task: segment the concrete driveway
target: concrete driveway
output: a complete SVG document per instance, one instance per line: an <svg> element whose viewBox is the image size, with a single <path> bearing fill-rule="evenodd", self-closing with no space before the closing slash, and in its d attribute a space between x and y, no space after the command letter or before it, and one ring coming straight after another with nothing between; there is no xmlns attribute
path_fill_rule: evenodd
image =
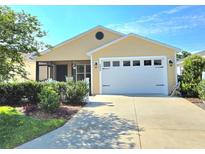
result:
<svg viewBox="0 0 205 154"><path fill-rule="evenodd" d="M182 98L164 97L143 97L121 96L96 96L91 98L91 102L85 107L75 116L62 127L56 130L36 139L16 148L205 148L205 110L202 109Z"/></svg>

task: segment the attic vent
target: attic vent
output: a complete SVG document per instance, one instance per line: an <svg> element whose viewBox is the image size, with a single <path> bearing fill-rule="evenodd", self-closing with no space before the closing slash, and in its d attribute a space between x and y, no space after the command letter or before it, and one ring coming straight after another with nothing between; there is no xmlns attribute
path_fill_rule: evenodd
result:
<svg viewBox="0 0 205 154"><path fill-rule="evenodd" d="M96 39L100 40L104 38L104 36L103 32L97 32L95 36L96 38Z"/></svg>

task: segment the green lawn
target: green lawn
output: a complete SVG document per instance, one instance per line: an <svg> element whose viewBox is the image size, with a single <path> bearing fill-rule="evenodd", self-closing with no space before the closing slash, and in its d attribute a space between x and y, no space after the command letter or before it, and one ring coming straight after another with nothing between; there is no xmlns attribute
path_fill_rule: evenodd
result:
<svg viewBox="0 0 205 154"><path fill-rule="evenodd" d="M30 140L39 136L56 128L64 124L66 122L63 120L59 119L41 120L26 116L19 112L14 108L6 106L2 106L4 107L0 107L0 149L5 148L13 148Z"/></svg>

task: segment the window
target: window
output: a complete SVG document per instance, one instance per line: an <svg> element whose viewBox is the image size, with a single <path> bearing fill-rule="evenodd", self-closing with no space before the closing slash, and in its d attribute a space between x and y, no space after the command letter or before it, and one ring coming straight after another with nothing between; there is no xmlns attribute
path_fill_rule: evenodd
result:
<svg viewBox="0 0 205 154"><path fill-rule="evenodd" d="M84 65L77 65L77 73L84 73Z"/></svg>
<svg viewBox="0 0 205 154"><path fill-rule="evenodd" d="M96 38L96 39L100 40L104 38L104 36L103 32L97 32L95 36Z"/></svg>
<svg viewBox="0 0 205 154"><path fill-rule="evenodd" d="M103 61L103 66L106 67L110 67L110 62L108 61L104 62Z"/></svg>
<svg viewBox="0 0 205 154"><path fill-rule="evenodd" d="M77 74L77 81L82 80L84 80L84 74Z"/></svg>
<svg viewBox="0 0 205 154"><path fill-rule="evenodd" d="M144 66L151 66L152 64L151 60L144 60Z"/></svg>
<svg viewBox="0 0 205 154"><path fill-rule="evenodd" d="M140 60L134 60L133 62L133 66L140 66Z"/></svg>
<svg viewBox="0 0 205 154"><path fill-rule="evenodd" d="M73 76L74 76L75 80L79 81L77 80L83 80L87 77L90 77L90 65L88 64L76 64L76 69Z"/></svg>
<svg viewBox="0 0 205 154"><path fill-rule="evenodd" d="M117 67L120 66L120 62L118 61L113 61L112 64L113 62L113 67Z"/></svg>
<svg viewBox="0 0 205 154"><path fill-rule="evenodd" d="M86 73L89 74L90 74L91 70L90 65L86 65Z"/></svg>
<svg viewBox="0 0 205 154"><path fill-rule="evenodd" d="M130 61L123 61L123 66L130 66Z"/></svg>
<svg viewBox="0 0 205 154"><path fill-rule="evenodd" d="M154 60L154 65L161 65L162 64L161 60Z"/></svg>

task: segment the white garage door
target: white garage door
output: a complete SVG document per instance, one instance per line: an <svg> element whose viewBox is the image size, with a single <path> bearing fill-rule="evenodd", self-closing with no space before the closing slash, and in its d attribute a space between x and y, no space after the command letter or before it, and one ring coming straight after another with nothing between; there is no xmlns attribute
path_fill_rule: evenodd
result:
<svg viewBox="0 0 205 154"><path fill-rule="evenodd" d="M101 94L155 94L159 94L168 95L167 76L167 62L166 57L123 57L119 58L101 58L100 61L100 68L101 66L100 75L100 86Z"/></svg>

